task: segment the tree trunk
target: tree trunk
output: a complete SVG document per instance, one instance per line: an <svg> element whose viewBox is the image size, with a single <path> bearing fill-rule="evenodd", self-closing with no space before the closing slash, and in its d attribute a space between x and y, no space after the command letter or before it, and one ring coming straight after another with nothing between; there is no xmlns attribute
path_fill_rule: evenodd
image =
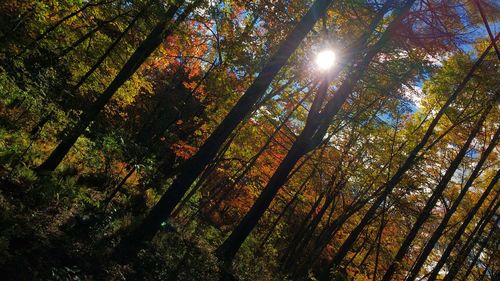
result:
<svg viewBox="0 0 500 281"><path fill-rule="evenodd" d="M483 252L485 248L488 244L492 237L495 232L496 228L495 225L492 225L491 229L488 235L482 242L479 249L478 250L467 269L462 280L463 281L467 281L468 277L472 271L480 257Z"/></svg>
<svg viewBox="0 0 500 281"><path fill-rule="evenodd" d="M267 139L263 146L259 150L258 152L251 157L249 162L245 164L242 172L237 171L234 177L235 179L230 185L223 188L217 183L215 189L215 193L211 196L215 196L221 193L223 193L211 209L215 209L221 202L225 200L230 193L247 174L251 169L260 156L265 152L268 147L275 139L276 135L281 132L281 130L288 122L291 118L294 112L301 106L305 99L311 95L312 89L299 101L285 117L282 122L278 125L272 133ZM191 190L177 206L174 210L171 215L175 217L185 203L185 201L190 199L190 198L201 186L197 183L195 187ZM208 169L204 169L206 170L199 176L202 179L205 175ZM235 135L233 133L233 138ZM200 182L200 179L197 181Z"/></svg>
<svg viewBox="0 0 500 281"><path fill-rule="evenodd" d="M287 203L278 216L271 224L271 227L267 233L262 240L261 245L260 243L260 248L263 249L265 245L277 226L282 217L284 216L287 211L295 202L302 193L306 187L308 185L307 184L314 174L315 170L313 170L306 178L295 193L291 200Z"/></svg>
<svg viewBox="0 0 500 281"><path fill-rule="evenodd" d="M102 1L95 3L89 2L87 3L77 10L65 16L58 21L40 34L40 35L35 38L35 40L30 43L20 52L16 55L14 56L17 58L23 56L26 52L34 47L50 33L56 29L62 24L66 21L84 11L88 8L90 7L97 6L113 2L115 0L110 0L112 1Z"/></svg>
<svg viewBox="0 0 500 281"><path fill-rule="evenodd" d="M105 20L99 23L98 25L75 41L69 46L65 48L57 55L55 64L63 57L67 55L81 44L98 32L99 30L108 24L115 22L118 19L130 13L130 11L127 12L121 13L120 13L116 15L112 18L108 20Z"/></svg>
<svg viewBox="0 0 500 281"><path fill-rule="evenodd" d="M378 267L379 263L380 249L383 233L384 228L386 223L385 219L385 215L387 210L385 206L387 204L384 202L381 219L380 225L377 232L376 241L376 250L374 266L373 279L371 280L376 281L377 279Z"/></svg>
<svg viewBox="0 0 500 281"><path fill-rule="evenodd" d="M359 223L340 247L336 255L334 256L331 267L334 269L338 266L354 243L357 237L370 220L376 213L376 211L380 205L400 181L404 175L415 163L418 154L424 147L433 133L434 129L450 105L458 96L472 77L477 68L480 66L493 46L490 44L480 57L471 68L464 79L450 96L433 119L426 132L419 143L414 147L405 161L387 183L383 186L383 191L374 202L372 206Z"/></svg>
<svg viewBox="0 0 500 281"><path fill-rule="evenodd" d="M80 136L101 111L116 92L136 71L145 61L153 51L157 49L159 45L163 42L164 38L172 33L176 25L187 17L193 7L191 4L191 9L186 9L182 15L172 24L172 20L180 6L174 5L168 9L164 19L161 20L131 56L108 87L97 99L92 105L83 112L77 124L71 128L67 127L64 137L57 147L53 150L51 155L36 169L40 171L53 171L60 163Z"/></svg>
<svg viewBox="0 0 500 281"><path fill-rule="evenodd" d="M306 228L309 222L312 217L314 212L322 201L325 195L323 191L314 202L305 217L296 229L292 238L285 253L282 258L282 269L288 269L294 257L294 253L297 251L298 242L302 240L304 236Z"/></svg>
<svg viewBox="0 0 500 281"><path fill-rule="evenodd" d="M466 229L481 206L485 200L487 196L487 192L485 192L474 206L472 210L468 214L459 228L455 233L455 234L446 247L445 251L442 253L441 257L435 266L430 275L428 280L435 280L439 272L444 265L451 253L455 246L460 240ZM495 202L498 198L499 194L497 194L494 200L491 201L487 209L485 217L491 212L492 208L494 213L498 207L498 203ZM495 186L498 181L500 177L500 170L498 170L495 176L492 180L488 186L487 190L491 189ZM480 224L478 222L477 228Z"/></svg>
<svg viewBox="0 0 500 281"><path fill-rule="evenodd" d="M421 268L437 242L443 233L449 221L475 180L479 175L482 168L487 158L495 147L500 136L500 127L496 132L487 148L482 154L479 160L464 187L460 192L458 196L454 201L453 204L442 220L421 252L417 260L413 266L407 279L407 281L411 281L415 280ZM485 190L480 200L481 204L491 191L494 185L490 185L492 187ZM470 212L474 212L474 208L470 211Z"/></svg>
<svg viewBox="0 0 500 281"><path fill-rule="evenodd" d="M499 217L491 221L495 214L497 208L495 208L488 218L481 226L474 235L471 235L468 240L465 244L461 249L452 265L450 269L443 279L443 281L450 281L455 280L455 278L459 272L463 263L473 248L478 242L486 226L491 222L491 232L495 232ZM433 280L432 278L428 280Z"/></svg>
<svg viewBox="0 0 500 281"><path fill-rule="evenodd" d="M422 226L430 216L438 200L442 195L452 177L455 173L466 154L470 145L480 130L485 120L493 105L491 101L488 106L484 111L482 115L471 131L466 141L447 169L444 176L441 179L415 222L399 249L393 261L388 268L381 281L387 281L391 280L393 275L397 269L397 264L400 264L418 233Z"/></svg>
<svg viewBox="0 0 500 281"><path fill-rule="evenodd" d="M295 165L298 160L302 157L305 151L307 151L308 144L305 140L305 136L302 134L294 144L273 175L266 186L249 211L227 239L223 243L217 250L217 256L229 264L230 263L245 240L269 206L279 190L286 180L288 175Z"/></svg>
<svg viewBox="0 0 500 281"><path fill-rule="evenodd" d="M118 45L121 40L130 30L135 24L144 14L147 10L149 3L131 20L131 21L127 26L120 34L108 47L105 51L97 60L92 66L80 79L77 84L73 87L72 92L76 92L85 82L100 66L104 61L110 55L114 48Z"/></svg>
<svg viewBox="0 0 500 281"><path fill-rule="evenodd" d="M176 179L170 187L137 228L133 229L132 231L116 249L120 252L124 250L131 252L136 251L142 242L150 239L154 236L162 222L168 218L175 207L196 179L204 169L212 160L235 128L243 121L250 111L254 108L254 104L260 100L278 72L285 65L289 58L312 28L320 17L325 13L333 0L316 0L310 9L281 45L276 52L270 59L245 93L227 115L221 123L208 138L195 155L189 159Z"/></svg>

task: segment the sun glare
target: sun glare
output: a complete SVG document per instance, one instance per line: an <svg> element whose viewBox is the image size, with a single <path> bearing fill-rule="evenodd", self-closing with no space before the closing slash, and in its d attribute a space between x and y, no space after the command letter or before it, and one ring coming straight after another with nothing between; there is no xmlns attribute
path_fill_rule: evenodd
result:
<svg viewBox="0 0 500 281"><path fill-rule="evenodd" d="M334 52L331 50L323 50L317 54L315 61L317 66L321 71L325 71L331 69L334 65L336 60L336 56Z"/></svg>

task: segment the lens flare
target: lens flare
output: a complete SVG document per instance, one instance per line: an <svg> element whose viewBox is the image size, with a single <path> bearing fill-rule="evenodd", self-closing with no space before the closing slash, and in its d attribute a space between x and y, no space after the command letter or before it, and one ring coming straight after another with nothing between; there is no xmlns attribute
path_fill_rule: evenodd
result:
<svg viewBox="0 0 500 281"><path fill-rule="evenodd" d="M336 61L336 53L331 50L324 50L319 53L318 53L316 57L315 62L319 70L324 71L331 69L334 65Z"/></svg>

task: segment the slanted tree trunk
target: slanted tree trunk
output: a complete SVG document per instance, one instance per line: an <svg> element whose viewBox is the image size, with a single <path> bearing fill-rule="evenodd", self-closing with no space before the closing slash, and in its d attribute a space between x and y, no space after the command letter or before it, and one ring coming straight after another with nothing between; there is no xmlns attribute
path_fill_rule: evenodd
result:
<svg viewBox="0 0 500 281"><path fill-rule="evenodd" d="M291 200L287 203L278 216L271 224L271 228L269 229L267 233L262 240L261 245L260 243L260 248L263 249L265 245L277 226L282 217L283 217L288 210L295 202L305 189L309 181L313 176L316 170L314 168L313 170L306 178L299 187L297 191L295 193Z"/></svg>
<svg viewBox="0 0 500 281"><path fill-rule="evenodd" d="M469 135L466 141L458 153L452 161L430 197L412 227L410 231L405 238L396 255L393 261L388 268L382 279L383 281L387 281L391 280L393 275L397 269L397 265L400 264L418 233L422 226L428 219L438 200L441 197L449 182L463 160L468 150L470 145L482 127L483 124L493 105L493 102L491 102L484 111L480 118L474 126Z"/></svg>
<svg viewBox="0 0 500 281"><path fill-rule="evenodd" d="M487 148L481 155L480 159L468 179L465 185L462 189L450 208L442 220L421 252L410 273L406 280L411 281L415 280L424 263L434 247L434 246L442 235L449 221L475 180L479 175L482 168L487 158L496 146L500 136L500 127L496 132ZM493 187L491 184L490 188L485 190L481 198L487 198ZM472 208L471 212L475 210Z"/></svg>
<svg viewBox="0 0 500 281"><path fill-rule="evenodd" d="M376 242L376 249L374 266L373 279L371 280L375 281L377 280L377 276L379 263L380 252L381 244L383 233L386 223L385 217L387 210L386 206L386 202L385 201L382 208L382 212L381 219L379 227L377 231L376 239L375 244ZM367 255L369 254L368 252Z"/></svg>
<svg viewBox="0 0 500 281"><path fill-rule="evenodd" d="M155 234L163 221L170 217L172 211L180 201L193 183L206 167L212 160L234 130L246 117L254 108L254 105L264 96L265 92L275 77L301 42L313 27L318 19L325 13L333 0L316 0L313 5L287 37L281 44L276 52L269 60L244 94L230 111L221 123L208 138L195 155L190 158L185 164L182 170L165 194L161 198L144 219L123 241L117 248L118 252L125 250L132 252L137 250L140 245L143 241L150 240Z"/></svg>
<svg viewBox="0 0 500 281"><path fill-rule="evenodd" d="M244 165L243 171L237 171L234 176L235 180L228 186L222 187L218 182L214 188L215 192L211 195L214 197L222 193L220 197L215 203L211 209L212 210L216 208L221 202L225 200L230 193L248 173L252 168L254 164L265 151L274 140L276 136L280 133L283 127L285 127L296 111L303 103L305 99L309 97L312 93L311 89L290 111L275 129L267 139L263 146L251 157L249 162ZM172 212L171 216L176 216L181 209L189 200L196 192L202 185L197 183L193 189L188 193ZM199 176L198 182L203 178L207 176L208 168ZM279 92L285 89L280 86L281 90L276 91ZM224 151L220 151L219 155L224 154ZM296 91L299 92L303 90L303 88ZM211 165L212 169L216 167ZM233 133L233 138L235 135ZM226 143L226 148L228 145Z"/></svg>
<svg viewBox="0 0 500 281"><path fill-rule="evenodd" d="M218 253L219 257L228 262L231 262L241 245L267 209L273 199L277 193L279 189L285 182L289 173L294 168L295 164L303 155L302 151L307 151L307 142L303 141L295 142L294 144L272 177L267 185L250 210L231 234L218 249Z"/></svg>
<svg viewBox="0 0 500 281"><path fill-rule="evenodd" d="M131 11L127 11L123 13L119 13L112 18L98 23L98 25L83 35L69 46L65 48L59 53L58 53L56 58L55 59L55 64L62 58L69 54L69 53L75 49L88 39L90 38L105 26L116 21L116 20L129 14L130 12Z"/></svg>
<svg viewBox="0 0 500 281"><path fill-rule="evenodd" d="M475 233L471 235L465 244L461 249L457 255L450 269L443 279L443 281L450 281L455 280L455 278L461 269L462 265L473 248L476 245L483 234L485 227L489 224L491 224L491 231L494 232L500 219L500 218L493 219L496 211L496 207L488 218L480 227ZM433 280L432 278L428 280Z"/></svg>
<svg viewBox="0 0 500 281"><path fill-rule="evenodd" d="M301 262L301 273L305 273L314 263L339 229L340 229L349 218L363 208L373 197L367 196L369 197L364 198L364 195L360 195L358 199L346 209L347 211L342 214L323 229L315 241L313 249L311 253L309 253L305 261L306 262ZM367 183L368 187L364 190L371 190L376 181L376 180L388 164L390 162L387 162L377 176L372 179L370 184ZM375 195L381 191L379 190L374 193Z"/></svg>
<svg viewBox="0 0 500 281"><path fill-rule="evenodd" d="M330 124L332 119L340 109L342 105L354 88L356 83L362 76L364 72L373 58L380 50L389 38L392 31L400 21L402 17L398 16L389 26L379 41L371 48L351 75L340 87L331 100L328 101L324 110L320 112L321 107L329 85L330 79L326 78L319 87L318 92L307 118L305 128L295 141L287 154L252 207L240 223L230 235L217 250L217 255L228 264L230 263L243 243L265 212L278 192L285 182L289 174L297 162L306 154L320 144ZM373 29L377 26L379 21L383 18L383 14L379 13L376 17L371 26ZM365 34L360 41L360 46L365 46L367 35ZM408 9L414 0L405 2ZM371 30L366 34L371 34Z"/></svg>
<svg viewBox="0 0 500 281"><path fill-rule="evenodd" d="M305 230L309 222L312 217L314 212L317 208L325 196L323 191L314 202L310 208L308 212L304 218L296 229L294 234L292 237L284 255L282 257L283 262L282 263L282 269L286 269L289 268L290 262L294 259L294 254L297 250L298 242L302 240L305 233Z"/></svg>
<svg viewBox="0 0 500 281"><path fill-rule="evenodd" d="M158 23L144 41L140 45L128 60L105 91L101 94L93 104L83 112L77 124L73 127L66 128L63 139L59 144L52 152L50 156L36 169L40 171L52 171L58 166L74 144L91 122L95 120L97 116L102 110L116 92L136 71L146 60L150 55L163 41L165 37L171 34L176 26L188 16L198 1L190 5L175 22L171 22L173 18L180 6L181 5L172 5L166 13L165 18Z"/></svg>
<svg viewBox="0 0 500 281"><path fill-rule="evenodd" d="M496 227L495 225L492 225L491 229L487 237L481 242L480 247L477 251L469 265L462 279L462 281L466 281L471 273L476 264L484 250L490 241L494 233L495 233Z"/></svg>
<svg viewBox="0 0 500 281"><path fill-rule="evenodd" d="M19 57L23 56L26 52L33 48L42 40L61 25L62 24L68 20L72 18L86 10L87 8L101 5L110 3L116 0L112 0L108 1L104 0L105 1L100 1L95 3L89 2L84 5L75 11L65 16L59 20L54 24L48 28L44 31L38 36L15 56L15 57Z"/></svg>
<svg viewBox="0 0 500 281"><path fill-rule="evenodd" d="M79 80L72 90L75 93L86 81L101 65L119 43L124 36L130 31L135 24L144 14L149 6L154 1L151 1L132 19L126 27L120 34L117 38L115 38L111 44L107 48L104 53L100 56L92 66Z"/></svg>
<svg viewBox="0 0 500 281"><path fill-rule="evenodd" d="M359 235L370 220L376 213L379 206L392 191L401 180L407 171L415 164L418 159L418 155L430 138L433 133L434 129L450 105L458 96L462 91L470 80L477 69L482 63L492 47L491 43L471 68L465 77L438 112L432 121L421 140L412 150L405 161L387 183L382 187L383 191L377 198L358 224L343 243L334 257L331 266L333 271L339 265L350 249L356 240L357 236Z"/></svg>
<svg viewBox="0 0 500 281"><path fill-rule="evenodd" d="M436 279L439 272L444 265L451 253L455 246L461 238L470 223L475 215L479 210L489 194L496 184L500 178L500 170L498 170L496 174L488 186L486 190L478 201L474 206L470 212L468 212L466 217L463 221L461 225L452 238L446 247L445 251L442 253L441 257L430 274L429 279L430 280ZM487 209L486 213L489 213L492 208L496 209L499 206L494 206L499 194L497 193L495 200L491 201Z"/></svg>

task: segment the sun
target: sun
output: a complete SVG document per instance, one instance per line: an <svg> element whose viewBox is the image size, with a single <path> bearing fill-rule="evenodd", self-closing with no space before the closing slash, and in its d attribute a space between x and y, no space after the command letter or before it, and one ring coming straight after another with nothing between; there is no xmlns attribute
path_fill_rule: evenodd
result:
<svg viewBox="0 0 500 281"><path fill-rule="evenodd" d="M320 71L326 71L330 69L335 65L336 59L336 55L334 51L326 49L318 53L316 57L315 62L317 66Z"/></svg>

